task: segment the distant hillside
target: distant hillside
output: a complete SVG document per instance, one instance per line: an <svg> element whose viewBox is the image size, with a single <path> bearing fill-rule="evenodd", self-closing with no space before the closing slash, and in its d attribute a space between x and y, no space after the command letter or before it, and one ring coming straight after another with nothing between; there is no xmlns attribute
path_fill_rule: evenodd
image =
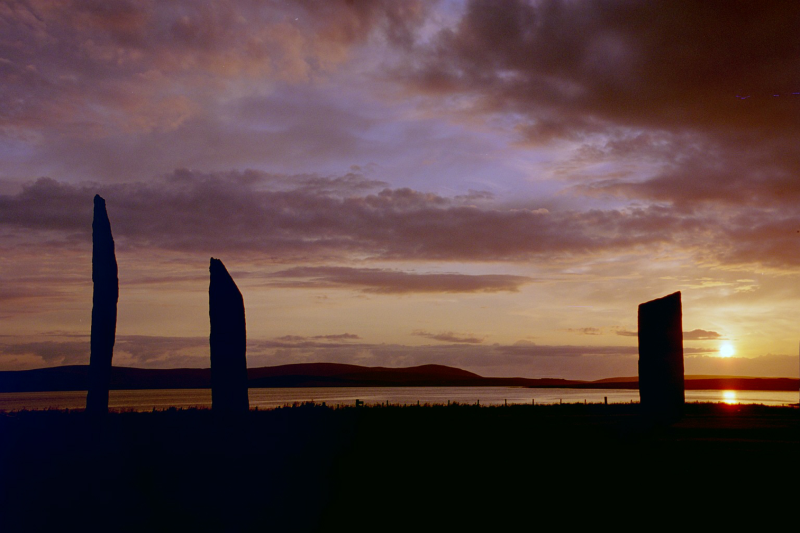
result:
<svg viewBox="0 0 800 533"><path fill-rule="evenodd" d="M248 383L251 388L299 387L398 386L510 386L565 387L582 382L558 379L488 378L461 369L439 365L426 365L402 368L368 367L353 365L329 363L307 363L255 368L248 369ZM123 367L112 367L110 388L114 390L210 388L210 369L143 369ZM0 371L0 392L69 391L86 390L88 381L88 365L55 367L21 371Z"/></svg>
<svg viewBox="0 0 800 533"><path fill-rule="evenodd" d="M583 381L548 378L543 379L483 377L477 374L456 368L440 365L426 365L402 368L370 367L332 363L305 363L247 369L249 388L306 387L330 387L461 386L512 386L544 388L638 389L638 377L609 378L595 381ZM210 388L210 369L143 369L123 367L112 367L110 388L116 390ZM0 371L0 392L71 391L87 390L88 365L55 367L21 371ZM710 389L798 391L798 379L772 378L686 376L686 390Z"/></svg>
<svg viewBox="0 0 800 533"><path fill-rule="evenodd" d="M774 391L797 391L800 387L800 380L791 378L761 378L726 376L713 376L703 375L699 376L687 375L684 381L685 390L751 390ZM619 378L608 378L591 382L573 384L570 388L585 388L596 389L601 388L624 389L639 389L638 377L621 377Z"/></svg>

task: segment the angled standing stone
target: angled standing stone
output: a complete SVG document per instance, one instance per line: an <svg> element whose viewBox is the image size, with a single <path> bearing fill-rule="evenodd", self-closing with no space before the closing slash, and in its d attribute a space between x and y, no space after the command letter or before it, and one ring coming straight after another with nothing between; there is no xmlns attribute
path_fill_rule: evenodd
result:
<svg viewBox="0 0 800 533"><path fill-rule="evenodd" d="M220 260L211 257L209 296L211 376L212 398L212 410L224 412L245 412L249 411L246 358L246 337L245 314L243 298L237 286Z"/></svg>
<svg viewBox="0 0 800 533"><path fill-rule="evenodd" d="M97 194L94 198L92 271L93 289L93 300L90 347L90 356L89 379L86 406L86 411L92 413L107 413L108 409L109 386L117 316L118 290L118 271L112 234L104 199Z"/></svg>
<svg viewBox="0 0 800 533"><path fill-rule="evenodd" d="M638 305L639 383L640 399L643 410L649 415L668 419L681 417L685 400L684 389L684 371L681 294L678 292Z"/></svg>

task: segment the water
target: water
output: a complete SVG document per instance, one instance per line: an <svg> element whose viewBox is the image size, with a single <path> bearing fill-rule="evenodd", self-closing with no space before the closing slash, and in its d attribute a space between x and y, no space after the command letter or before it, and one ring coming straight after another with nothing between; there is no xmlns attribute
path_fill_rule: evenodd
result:
<svg viewBox="0 0 800 533"><path fill-rule="evenodd" d="M337 388L249 388L250 407L265 409L305 402L326 403L329 407L354 405L357 398L370 406L387 402L394 405L435 404L452 403L490 405L517 404L587 403L602 403L606 397L609 403L639 402L638 390L599 389L590 390L574 389L538 389L514 387L353 387ZM171 408L211 408L211 389L162 389L158 390L110 390L109 406L112 411L148 411ZM86 391L53 392L0 393L0 411L13 411L25 409L84 409L86 396ZM774 405L798 404L798 391L748 391L692 390L685 393L687 402L717 402Z"/></svg>

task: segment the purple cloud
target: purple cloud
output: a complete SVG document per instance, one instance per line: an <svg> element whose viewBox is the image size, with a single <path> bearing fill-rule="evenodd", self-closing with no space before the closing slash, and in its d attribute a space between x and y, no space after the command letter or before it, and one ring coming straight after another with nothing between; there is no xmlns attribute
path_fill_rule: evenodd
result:
<svg viewBox="0 0 800 533"><path fill-rule="evenodd" d="M602 328L590 327L585 327L583 328L568 328L567 331L583 335L589 335L594 336L603 334Z"/></svg>
<svg viewBox="0 0 800 533"><path fill-rule="evenodd" d="M695 329L690 331L683 331L683 340L718 340L723 339L722 335L718 332L710 331L699 329Z"/></svg>
<svg viewBox="0 0 800 533"><path fill-rule="evenodd" d="M532 281L528 277L505 275L471 275L447 273L443 274L422 274L386 269L338 267L295 267L270 274L269 277L284 280L271 282L273 286L299 288L342 288L353 287L368 293L386 294L420 293L433 292L456 293L473 292L515 292L523 285Z"/></svg>
<svg viewBox="0 0 800 533"><path fill-rule="evenodd" d="M411 335L423 337L443 342L453 343L476 344L483 344L484 338L475 336L471 334L460 334L451 332L433 333L422 330L414 330Z"/></svg>

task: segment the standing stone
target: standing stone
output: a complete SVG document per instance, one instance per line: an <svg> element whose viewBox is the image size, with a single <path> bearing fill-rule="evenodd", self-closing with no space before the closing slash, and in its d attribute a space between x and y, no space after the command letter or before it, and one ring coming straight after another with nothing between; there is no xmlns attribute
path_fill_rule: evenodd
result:
<svg viewBox="0 0 800 533"><path fill-rule="evenodd" d="M684 389L684 371L681 294L677 292L664 297L640 304L638 310L639 370L639 389L642 408L648 415L666 419L679 418L682 414L685 400Z"/></svg>
<svg viewBox="0 0 800 533"><path fill-rule="evenodd" d="M211 376L212 398L212 410L224 412L247 412L249 408L246 357L246 330L243 298L237 286L220 260L211 257L209 296Z"/></svg>
<svg viewBox="0 0 800 533"><path fill-rule="evenodd" d="M90 349L89 379L86 406L86 412L102 414L108 412L109 387L117 316L118 290L118 270L112 233L104 199L97 194L94 198L94 211L92 227L93 246L92 263L93 297Z"/></svg>

